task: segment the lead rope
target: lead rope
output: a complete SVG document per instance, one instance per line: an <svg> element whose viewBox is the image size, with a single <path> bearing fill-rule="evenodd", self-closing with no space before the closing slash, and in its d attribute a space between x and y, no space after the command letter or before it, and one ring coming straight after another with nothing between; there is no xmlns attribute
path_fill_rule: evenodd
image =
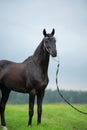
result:
<svg viewBox="0 0 87 130"><path fill-rule="evenodd" d="M58 93L63 100L74 109L82 114L87 114L87 112L84 112L78 109L69 102L67 101L65 97L61 94L58 83L58 79L59 67L60 65L59 60L54 59L57 63L56 78L56 84Z"/></svg>
<svg viewBox="0 0 87 130"><path fill-rule="evenodd" d="M81 113L82 114L83 114L87 115L87 112L84 112L78 109L69 102L67 101L65 97L64 97L60 91L58 84L58 77L59 67L60 65L59 60L55 59L52 58L53 60L57 62L57 66L56 75L56 81L57 91L61 98L69 105L75 110ZM51 54L47 48L45 44L45 43L44 41L44 46L49 54ZM57 58L59 59L59 57Z"/></svg>

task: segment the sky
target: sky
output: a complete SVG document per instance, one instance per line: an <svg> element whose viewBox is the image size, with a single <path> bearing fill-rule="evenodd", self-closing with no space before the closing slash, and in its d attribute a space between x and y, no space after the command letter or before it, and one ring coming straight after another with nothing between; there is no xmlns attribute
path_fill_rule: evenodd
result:
<svg viewBox="0 0 87 130"><path fill-rule="evenodd" d="M85 0L32 0L0 0L0 60L5 59L17 62L21 62L25 60L28 56L32 55L36 48L39 44L43 38L43 29L45 28L49 34L51 32L54 27L55 29L56 45L57 47L58 55L60 63L59 76L58 74L59 85L60 89L69 90L80 90L87 91L87 1ZM55 76L57 65L57 64L50 56L49 73L49 77L50 81L48 86L47 88L52 90L56 89Z"/></svg>

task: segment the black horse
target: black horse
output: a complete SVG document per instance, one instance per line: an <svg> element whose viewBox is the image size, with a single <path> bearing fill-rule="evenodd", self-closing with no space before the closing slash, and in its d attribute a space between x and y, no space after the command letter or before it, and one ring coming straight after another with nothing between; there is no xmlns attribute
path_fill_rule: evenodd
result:
<svg viewBox="0 0 87 130"><path fill-rule="evenodd" d="M1 95L0 105L0 109L1 123L3 130L7 130L6 125L4 113L7 100L8 100L9 95L11 91L11 90L24 93L29 93L29 118L28 125L31 125L32 123L32 119L34 111L34 104L35 96L37 96L37 107L38 115L37 124L39 124L41 123L42 107L42 101L44 96L44 92L47 85L49 81L48 76L48 69L50 54L52 57L56 57L57 53L56 48L56 40L54 36L55 31L54 28L50 34L47 34L45 29L44 28L43 33L44 37L42 41L37 48L32 56L28 57L25 61L21 63L17 63L5 60L1 60L0 63L0 88L2 97Z"/></svg>

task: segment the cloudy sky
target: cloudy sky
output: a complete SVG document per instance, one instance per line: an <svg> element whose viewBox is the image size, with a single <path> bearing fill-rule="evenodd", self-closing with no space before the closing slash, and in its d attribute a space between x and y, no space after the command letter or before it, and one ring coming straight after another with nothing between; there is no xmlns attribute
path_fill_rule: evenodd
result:
<svg viewBox="0 0 87 130"><path fill-rule="evenodd" d="M11 60L16 62L20 62L27 58L28 56L33 54L34 51L43 38L43 33L42 35L43 28L46 28L47 32L51 32L52 28L55 28L56 32L55 36L57 40L57 45L58 55L60 59L59 81L59 83L60 89L77 90L87 90L87 1L85 0L33 0L0 0L0 60L4 59ZM49 75L50 81L48 88L52 89L56 89L55 79L55 75L57 63L54 62L51 57L50 62L49 71Z"/></svg>

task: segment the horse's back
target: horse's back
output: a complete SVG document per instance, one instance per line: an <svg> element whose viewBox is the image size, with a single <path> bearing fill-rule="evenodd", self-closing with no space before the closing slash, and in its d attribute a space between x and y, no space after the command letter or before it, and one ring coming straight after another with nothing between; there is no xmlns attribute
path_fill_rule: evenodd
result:
<svg viewBox="0 0 87 130"><path fill-rule="evenodd" d="M12 64L12 62L7 60L0 60L0 79L1 81L2 74L5 69L5 67L6 69L8 65Z"/></svg>
<svg viewBox="0 0 87 130"><path fill-rule="evenodd" d="M0 70L8 66L8 65L13 63L13 62L6 60L0 60Z"/></svg>

